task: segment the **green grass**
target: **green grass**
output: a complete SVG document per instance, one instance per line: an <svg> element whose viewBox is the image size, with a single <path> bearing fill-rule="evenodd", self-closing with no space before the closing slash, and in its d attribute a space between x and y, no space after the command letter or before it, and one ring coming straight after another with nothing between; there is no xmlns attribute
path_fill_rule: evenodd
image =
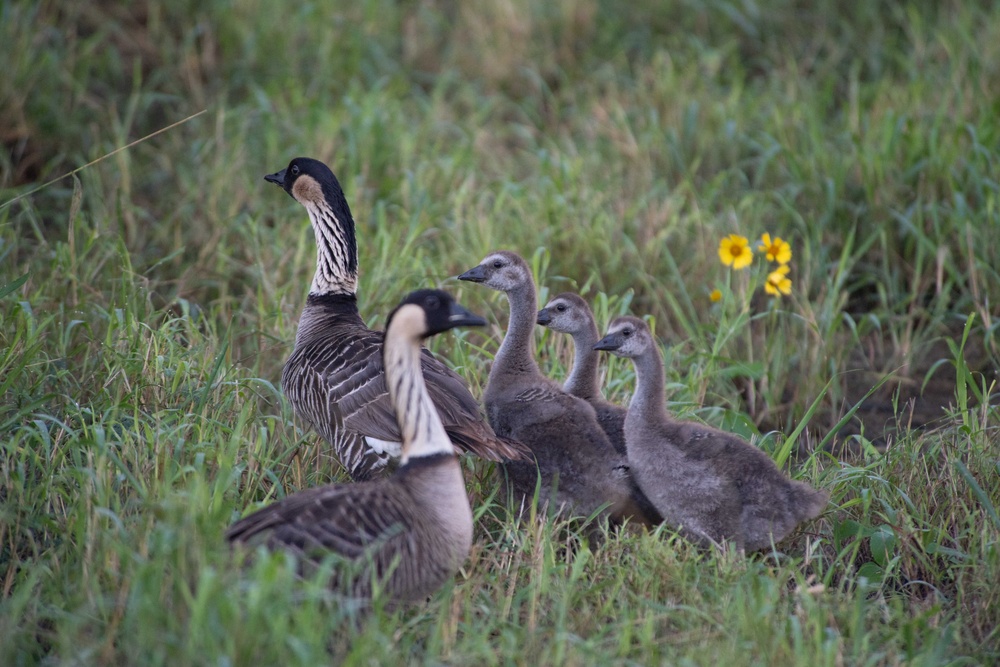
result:
<svg viewBox="0 0 1000 667"><path fill-rule="evenodd" d="M0 664L472 664L988 664L1000 659L1000 411L997 406L1000 195L1000 19L991 2L870 3L850 9L836 1L617 3L604 2L394 3L366 0L339 11L320 3L5 3L0 10L0 366ZM624 312L650 316L664 344L672 410L745 434L833 497L828 512L772 555L745 558L699 553L670 534L614 535L588 549L571 528L543 522L513 525L493 503L491 466L468 460L467 479L478 517L474 551L460 574L425 605L358 618L315 582L296 582L281 555L240 572L222 542L224 528L249 508L340 475L316 437L296 424L276 385L314 267L313 239L302 207L261 179L298 154L323 158L341 178L359 225L362 315L378 325L405 291L441 284L497 326L435 339L432 345L480 391L506 321L504 299L450 279L497 247L516 249L533 261L541 297L576 288L593 301L601 324ZM766 231L791 241L793 294L776 302L762 294L763 265L732 276L715 255L720 237L734 231L755 238ZM561 379L571 359L567 340L545 331L538 338L541 366ZM206 114L36 191L38 186L205 108ZM609 358L606 393L625 402L635 382L629 364ZM707 297L715 286L727 292L717 305Z"/></svg>

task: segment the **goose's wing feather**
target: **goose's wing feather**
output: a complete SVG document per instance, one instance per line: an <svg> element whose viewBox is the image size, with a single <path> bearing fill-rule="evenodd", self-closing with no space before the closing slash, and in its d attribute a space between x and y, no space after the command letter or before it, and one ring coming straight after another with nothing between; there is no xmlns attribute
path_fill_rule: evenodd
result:
<svg viewBox="0 0 1000 667"><path fill-rule="evenodd" d="M402 439L385 384L382 355L383 332L356 329L329 346L338 350L312 361L314 372L319 373L330 402L335 403L346 428L366 436L394 442ZM486 422L480 406L461 377L428 350L422 349L421 366L428 393L434 403L446 431L459 451L468 452L489 460L524 459L530 451L519 442L497 436Z"/></svg>
<svg viewBox="0 0 1000 667"><path fill-rule="evenodd" d="M367 358L357 357L352 369L355 377L341 385L348 388L348 393L330 398L337 401L347 427L369 436L387 440L397 440L401 437L385 383L381 350L381 332L373 333L371 337L378 336L378 344L371 349L366 348ZM494 437L483 421L479 406L469 391L463 379L425 349L422 354L421 365L428 393L435 405L446 430L467 429L472 424L481 424L480 430L483 436Z"/></svg>
<svg viewBox="0 0 1000 667"><path fill-rule="evenodd" d="M238 521L227 530L226 537L230 542L249 543L264 543L271 548L280 548L318 559L332 552L350 560L355 560L376 550L392 554L405 546L411 526L410 505L400 487L384 483L389 479L358 484L340 484L305 490L274 503Z"/></svg>

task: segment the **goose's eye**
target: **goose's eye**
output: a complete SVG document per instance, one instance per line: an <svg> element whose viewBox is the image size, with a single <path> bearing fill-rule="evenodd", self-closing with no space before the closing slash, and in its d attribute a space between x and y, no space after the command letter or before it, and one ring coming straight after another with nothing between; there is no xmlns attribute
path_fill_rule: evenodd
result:
<svg viewBox="0 0 1000 667"><path fill-rule="evenodd" d="M300 169L298 165L293 165L291 168L291 172L293 176L295 176L299 175L300 171Z"/></svg>
<svg viewBox="0 0 1000 667"><path fill-rule="evenodd" d="M497 269L498 269L502 268L503 264L504 263L500 260L495 260L493 263L493 267Z"/></svg>
<svg viewBox="0 0 1000 667"><path fill-rule="evenodd" d="M558 312L562 312L566 311L566 305L564 304L559 304L555 307Z"/></svg>
<svg viewBox="0 0 1000 667"><path fill-rule="evenodd" d="M625 337L629 337L632 335L633 331L630 329L625 329L621 332L624 338Z"/></svg>
<svg viewBox="0 0 1000 667"><path fill-rule="evenodd" d="M438 297L434 296L430 296L425 299L425 308L428 310L434 310L438 309L440 305L440 301Z"/></svg>

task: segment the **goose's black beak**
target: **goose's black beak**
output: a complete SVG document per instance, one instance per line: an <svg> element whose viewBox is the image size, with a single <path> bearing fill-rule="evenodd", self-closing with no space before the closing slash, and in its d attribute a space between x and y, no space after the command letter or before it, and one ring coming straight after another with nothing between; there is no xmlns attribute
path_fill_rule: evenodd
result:
<svg viewBox="0 0 1000 667"><path fill-rule="evenodd" d="M448 320L449 324L454 327L477 326L485 326L487 323L484 318L472 313L457 303L451 303Z"/></svg>
<svg viewBox="0 0 1000 667"><path fill-rule="evenodd" d="M620 347L621 342L616 335L612 334L604 337L594 345L594 350L607 351L612 351L616 350Z"/></svg>
<svg viewBox="0 0 1000 667"><path fill-rule="evenodd" d="M546 326L551 323L552 319L550 314L547 309L543 308L537 314L536 321L537 325Z"/></svg>
<svg viewBox="0 0 1000 667"><path fill-rule="evenodd" d="M483 283L486 279L486 273L485 269L481 264L465 272L458 276L459 280L467 281L475 283Z"/></svg>
<svg viewBox="0 0 1000 667"><path fill-rule="evenodd" d="M264 175L264 179L269 182L273 183L281 187L284 187L286 170L282 169L281 171L271 174Z"/></svg>

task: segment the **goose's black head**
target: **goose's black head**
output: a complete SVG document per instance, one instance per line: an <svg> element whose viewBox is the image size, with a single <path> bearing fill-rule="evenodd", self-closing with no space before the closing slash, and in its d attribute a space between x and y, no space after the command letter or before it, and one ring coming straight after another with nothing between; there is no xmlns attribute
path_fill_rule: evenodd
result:
<svg viewBox="0 0 1000 667"><path fill-rule="evenodd" d="M323 162L311 158L297 157L291 161L285 169L272 174L265 175L264 179L281 187L291 196L305 206L314 205L325 205L337 212L345 211L350 219L350 211L340 184L333 172Z"/></svg>
<svg viewBox="0 0 1000 667"><path fill-rule="evenodd" d="M423 338L458 327L467 326L482 326L486 324L486 320L470 312L456 302L450 294L441 290L431 289L420 289L407 295L388 317L386 331L404 328L413 336Z"/></svg>

